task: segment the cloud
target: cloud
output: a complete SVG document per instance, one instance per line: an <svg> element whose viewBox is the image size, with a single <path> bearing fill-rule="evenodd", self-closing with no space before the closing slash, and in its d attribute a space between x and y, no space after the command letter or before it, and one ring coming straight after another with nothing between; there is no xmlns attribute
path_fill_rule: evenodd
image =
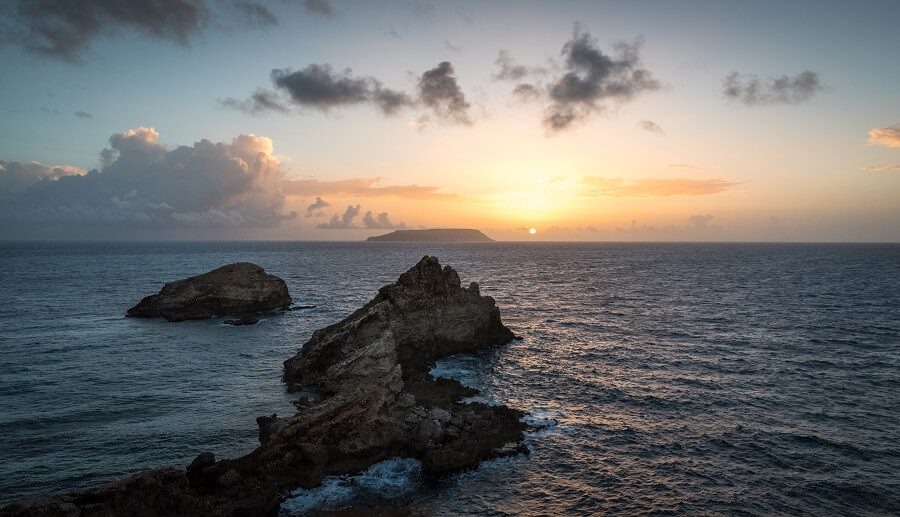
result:
<svg viewBox="0 0 900 517"><path fill-rule="evenodd" d="M529 69L525 66L515 64L513 59L509 52L501 49L495 62L499 70L492 75L493 80L505 80L518 81L529 75Z"/></svg>
<svg viewBox="0 0 900 517"><path fill-rule="evenodd" d="M288 112L287 104L292 103L301 107L311 108L326 112L334 108L363 104L370 104L376 106L384 115L392 115L407 107L415 105L414 101L408 94L385 87L377 79L370 77L355 77L350 69L346 69L342 72L337 72L328 64L311 64L299 71L289 69L273 69L270 75L275 87L282 93L286 94L285 99L277 93L261 88L257 89L247 100L238 100L230 97L219 101L221 105L254 114L266 111Z"/></svg>
<svg viewBox="0 0 900 517"><path fill-rule="evenodd" d="M889 147L900 147L900 124L895 124L887 127L871 129L868 133L869 137L867 142L871 145L881 145Z"/></svg>
<svg viewBox="0 0 900 517"><path fill-rule="evenodd" d="M124 30L135 31L158 39L169 40L186 47L191 36L204 28L209 18L209 10L203 0L136 0L122 1L100 0L14 0L11 10L13 19L4 38L21 46L26 51L74 62L78 61L96 37Z"/></svg>
<svg viewBox="0 0 900 517"><path fill-rule="evenodd" d="M86 174L85 170L65 165L45 165L35 161L29 163L13 162L0 160L0 191L13 192L18 192L41 181L55 181L65 176Z"/></svg>
<svg viewBox="0 0 900 517"><path fill-rule="evenodd" d="M366 229L406 229L407 225L403 222L396 224L392 223L387 212L383 212L374 217L372 211L367 211L363 218L363 224Z"/></svg>
<svg viewBox="0 0 900 517"><path fill-rule="evenodd" d="M643 120L638 123L640 128L646 131L654 133L661 135L665 135L665 133L661 126L654 122L649 120Z"/></svg>
<svg viewBox="0 0 900 517"><path fill-rule="evenodd" d="M324 214L320 210L331 205L323 199L317 195L315 202L311 204L307 207L306 214L305 218L309 218L314 216L318 217Z"/></svg>
<svg viewBox="0 0 900 517"><path fill-rule="evenodd" d="M539 99L543 96L543 91L536 86L528 83L521 83L516 86L513 91L513 95L521 101L526 102Z"/></svg>
<svg viewBox="0 0 900 517"><path fill-rule="evenodd" d="M467 25L473 25L476 21L476 17L474 13L467 11L463 8L459 8L456 12L457 14L463 21Z"/></svg>
<svg viewBox="0 0 900 517"><path fill-rule="evenodd" d="M668 167L673 168L698 168L698 166L690 164L682 163L675 163L671 164L668 164Z"/></svg>
<svg viewBox="0 0 900 517"><path fill-rule="evenodd" d="M350 68L338 74L330 65L311 64L299 71L293 71L289 69L276 69L271 72L271 77L275 85L288 93L293 101L302 106L317 108L324 111L337 106L357 104L369 101L371 93L371 81L367 78L353 77Z"/></svg>
<svg viewBox="0 0 900 517"><path fill-rule="evenodd" d="M747 105L788 104L797 104L810 100L817 92L824 90L817 73L810 71L804 71L793 77L783 75L770 78L766 84L762 84L756 75L741 75L736 72L731 73L723 79L722 88L723 95L728 99L742 102Z"/></svg>
<svg viewBox="0 0 900 517"><path fill-rule="evenodd" d="M862 168L862 170L869 171L881 171L896 170L900 170L900 164L894 164L896 165L880 166L866 166Z"/></svg>
<svg viewBox="0 0 900 517"><path fill-rule="evenodd" d="M321 229L355 229L359 227L355 225L354 226L353 221L359 214L361 209L360 205L353 206L349 205L344 214L340 217L336 214L326 223L317 224L316 228Z"/></svg>
<svg viewBox="0 0 900 517"><path fill-rule="evenodd" d="M74 112L75 116L79 117L80 118L92 118L91 114L81 110L79 110Z"/></svg>
<svg viewBox="0 0 900 517"><path fill-rule="evenodd" d="M596 113L606 111L610 102L619 103L629 101L641 92L659 89L659 83L641 64L639 53L641 40L613 44L614 55L606 55L598 47L596 42L589 33L583 31L580 26L576 26L571 40L565 43L561 52L564 62L565 73L551 81L545 90L551 105L546 109L543 121L545 128L552 133L564 130Z"/></svg>
<svg viewBox="0 0 900 517"><path fill-rule="evenodd" d="M277 93L259 87L247 100L240 101L231 97L219 100L220 105L249 113L255 115L263 112L270 111L285 113L289 111L280 98Z"/></svg>
<svg viewBox="0 0 900 517"><path fill-rule="evenodd" d="M675 178L669 179L645 178L630 180L592 176L585 176L582 181L582 190L580 195L594 197L648 197L691 196L708 195L722 193L741 183L721 179L711 179L699 180Z"/></svg>
<svg viewBox="0 0 900 517"><path fill-rule="evenodd" d="M391 198L419 200L457 199L459 195L440 192L441 187L412 185L398 186L378 186L381 180L378 176L373 178L356 178L343 180L323 181L316 179L287 179L282 184L282 191L287 195L305 196L318 195L331 195L354 196L373 198Z"/></svg>
<svg viewBox="0 0 900 517"><path fill-rule="evenodd" d="M334 15L334 11L328 0L302 0L303 7L310 13L329 17Z"/></svg>
<svg viewBox="0 0 900 517"><path fill-rule="evenodd" d="M471 125L470 106L457 82L452 64L448 62L441 62L438 66L425 72L418 78L416 95L386 87L375 77L355 76L349 68L337 73L329 64L309 64L303 70L273 69L270 77L278 93L259 88L246 101L229 97L218 102L223 106L253 114L268 111L288 112L287 105L293 104L302 108L312 108L326 113L335 108L362 105L372 105L388 117L406 109L418 108L429 110L435 117L444 122L466 125ZM420 130L427 126L431 118L422 114L415 125Z"/></svg>
<svg viewBox="0 0 900 517"><path fill-rule="evenodd" d="M693 215L688 218L688 222L691 224L693 228L701 230L706 229L711 227L708 223L713 219L713 215L707 214L705 215Z"/></svg>
<svg viewBox="0 0 900 517"><path fill-rule="evenodd" d="M277 25L278 20L272 12L263 4L246 0L235 0L235 6L243 17L252 25L261 27Z"/></svg>
<svg viewBox="0 0 900 517"><path fill-rule="evenodd" d="M701 215L693 215L687 218L684 225L668 224L658 226L643 224L639 225L637 219L631 219L629 227L625 228L621 227L616 227L615 232L622 234L626 234L636 236L639 238L661 238L671 239L675 238L688 239L711 235L721 232L722 228L711 223L715 216L708 214Z"/></svg>
<svg viewBox="0 0 900 517"><path fill-rule="evenodd" d="M283 212L284 195L281 191L282 173L270 139L253 135L240 135L228 143L215 143L205 140L171 149L159 142L159 134L154 129L144 127L112 135L109 140L110 147L101 151L104 168L86 173L74 168L62 168L55 179L45 171L37 174L42 179L18 192L0 207L0 222L60 224L120 224L164 227L181 226L227 226L260 227L274 226L296 214Z"/></svg>
<svg viewBox="0 0 900 517"><path fill-rule="evenodd" d="M434 68L423 73L418 82L418 98L420 103L431 110L440 119L445 121L463 125L471 125L473 122L469 114L470 105L466 100L464 95L457 82L453 66L450 62L445 61L440 63Z"/></svg>

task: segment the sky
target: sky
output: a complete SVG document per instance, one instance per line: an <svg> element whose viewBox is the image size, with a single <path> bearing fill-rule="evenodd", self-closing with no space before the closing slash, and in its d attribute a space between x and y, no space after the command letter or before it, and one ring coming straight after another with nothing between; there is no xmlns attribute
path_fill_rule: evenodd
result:
<svg viewBox="0 0 900 517"><path fill-rule="evenodd" d="M900 2L758 1L658 1L621 2L246 0L9 0L0 9L0 239L169 240L191 239L357 240L398 229L475 227L497 240L630 241L900 242Z"/></svg>

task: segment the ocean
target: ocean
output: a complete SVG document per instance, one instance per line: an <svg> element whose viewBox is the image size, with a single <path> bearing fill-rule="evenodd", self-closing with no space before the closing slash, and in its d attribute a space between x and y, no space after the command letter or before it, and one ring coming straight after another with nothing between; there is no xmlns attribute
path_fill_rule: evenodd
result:
<svg viewBox="0 0 900 517"><path fill-rule="evenodd" d="M199 452L212 451L220 458L244 455L257 445L256 416L295 411L281 378L282 366L316 330L344 318L427 254L436 256L497 300L505 324L524 339L487 352L441 360L432 372L483 390L476 399L501 403L527 411L529 454L484 462L476 469L443 479L422 478L417 460L400 459L379 463L360 475L329 478L319 489L295 491L282 507L283 515L299 515L309 508L372 504L422 507L437 515L744 514L899 514L900 506L900 245L763 244L489 243L474 244L277 242L209 243L1 243L0 254L0 505L42 493L88 487L152 467L187 465ZM127 309L168 282L236 261L252 261L285 280L296 303L317 307L271 315L252 326L232 327L217 319L177 323L123 317Z"/></svg>

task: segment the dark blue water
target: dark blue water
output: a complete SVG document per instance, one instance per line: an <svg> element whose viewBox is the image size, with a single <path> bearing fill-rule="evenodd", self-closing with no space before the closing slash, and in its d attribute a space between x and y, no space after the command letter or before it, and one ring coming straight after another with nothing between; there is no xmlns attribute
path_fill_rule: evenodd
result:
<svg viewBox="0 0 900 517"><path fill-rule="evenodd" d="M175 243L171 244L1 244L0 253L0 503L43 492L88 486L150 467L185 464L201 451L212 450L220 457L244 454L256 446L255 416L294 410L280 380L281 364L316 330L349 314L426 253L437 256L497 299L505 322L526 339L485 354L443 360L434 371L486 390L481 398L525 409L536 429L527 436L532 454L484 463L479 469L438 481L420 479L416 461L384 462L358 478L332 478L319 491L301 492L285 504L284 514L300 513L311 505L383 502L427 507L437 515L593 514L597 513L898 514L900 503L900 245L549 244L411 245L379 243ZM275 315L252 327L229 327L217 320L177 323L123 318L126 309L167 281L246 259L285 279L296 301L318 308Z"/></svg>

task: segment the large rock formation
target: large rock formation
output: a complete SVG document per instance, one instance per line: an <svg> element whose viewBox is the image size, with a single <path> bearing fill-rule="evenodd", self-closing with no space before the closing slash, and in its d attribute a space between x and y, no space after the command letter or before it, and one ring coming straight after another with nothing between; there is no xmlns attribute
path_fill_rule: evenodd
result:
<svg viewBox="0 0 900 517"><path fill-rule="evenodd" d="M184 472L176 469L154 470L92 490L24 501L0 510L0 515L274 515L290 488L318 486L325 476L358 472L379 461L396 456L421 458L425 474L440 475L475 466L481 459L522 452L523 413L507 407L460 401L477 392L449 379L434 379L428 372L434 360L454 353L471 352L510 341L515 336L501 323L499 311L492 298L480 295L477 283L464 289L456 272L449 267L442 268L435 257L425 257L395 283L382 288L373 300L339 323L315 332L297 355L285 362L285 379L291 387L313 388L317 396L290 418L258 417L261 447L241 458L217 461L210 453L200 454Z"/></svg>
<svg viewBox="0 0 900 517"><path fill-rule="evenodd" d="M165 284L158 294L147 296L127 312L127 317L163 317L170 321L179 321L208 318L214 316L253 313L289 307L291 300L285 282L276 276L267 274L262 268L252 263L242 262L227 265L203 274Z"/></svg>

